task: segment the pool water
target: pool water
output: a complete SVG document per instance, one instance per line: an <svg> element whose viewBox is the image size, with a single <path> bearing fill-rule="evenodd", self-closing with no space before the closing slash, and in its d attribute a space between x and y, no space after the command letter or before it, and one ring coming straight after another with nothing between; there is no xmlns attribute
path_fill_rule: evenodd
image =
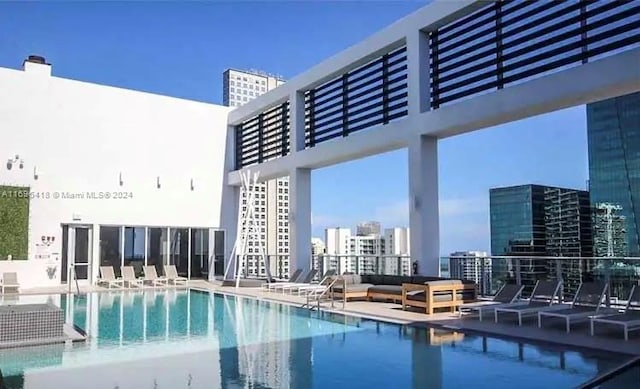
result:
<svg viewBox="0 0 640 389"><path fill-rule="evenodd" d="M0 366L7 388L133 388L231 388L240 387L263 388L331 388L347 386L354 388L572 388L621 363L623 356L572 351L438 329L408 327L340 315L314 312L299 308L250 299L192 290L114 292L75 296L48 296L47 300L61 306L67 314L67 320L85 330L91 338L85 343L6 350L0 350Z"/></svg>

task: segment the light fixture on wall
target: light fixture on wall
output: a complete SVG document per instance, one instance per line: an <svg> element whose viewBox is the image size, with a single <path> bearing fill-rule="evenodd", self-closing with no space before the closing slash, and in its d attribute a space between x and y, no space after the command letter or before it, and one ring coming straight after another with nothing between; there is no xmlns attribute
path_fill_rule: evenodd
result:
<svg viewBox="0 0 640 389"><path fill-rule="evenodd" d="M8 170L10 170L14 167L13 166L17 164L20 170L24 168L24 162L20 157L20 156L16 154L14 158L8 158L6 166Z"/></svg>
<svg viewBox="0 0 640 389"><path fill-rule="evenodd" d="M38 173L37 168L38 167L34 166L33 171L33 178L34 180L38 180L39 176Z"/></svg>
<svg viewBox="0 0 640 389"><path fill-rule="evenodd" d="M190 183L190 190L193 191L194 189L194 182L193 178L191 178Z"/></svg>
<svg viewBox="0 0 640 389"><path fill-rule="evenodd" d="M159 190L161 187L160 178L161 177L157 176L156 185Z"/></svg>
<svg viewBox="0 0 640 389"><path fill-rule="evenodd" d="M122 186L123 186L123 183L122 174L120 171L119 176L119 185Z"/></svg>

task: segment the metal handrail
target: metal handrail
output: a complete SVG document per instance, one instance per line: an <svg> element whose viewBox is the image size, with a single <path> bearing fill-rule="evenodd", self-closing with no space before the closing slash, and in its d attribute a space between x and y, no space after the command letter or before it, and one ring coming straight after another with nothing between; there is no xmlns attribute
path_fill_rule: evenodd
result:
<svg viewBox="0 0 640 389"><path fill-rule="evenodd" d="M640 367L640 355L626 362L621 365L614 368L576 387L576 389L591 389L595 388L604 383L614 378L635 367Z"/></svg>
<svg viewBox="0 0 640 389"><path fill-rule="evenodd" d="M329 292L333 293L333 287L335 284L339 279L337 276L319 295L313 295L316 299L317 303L317 309L320 310L320 302L323 296ZM307 296L307 301L305 305L302 306L304 307L311 307L310 298L312 295L312 293L308 293ZM334 305L334 300L332 295L331 302L331 306L333 309Z"/></svg>

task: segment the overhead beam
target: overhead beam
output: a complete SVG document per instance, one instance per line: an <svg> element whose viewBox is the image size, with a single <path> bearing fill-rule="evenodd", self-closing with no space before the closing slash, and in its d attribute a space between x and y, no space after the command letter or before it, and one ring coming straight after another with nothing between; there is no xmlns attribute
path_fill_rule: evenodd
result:
<svg viewBox="0 0 640 389"><path fill-rule="evenodd" d="M345 137L319 144L312 148L298 151L295 156L290 155L247 168L260 171L264 180L286 176L291 168L306 168L315 169L407 147L411 138L420 135L430 135L441 139L542 114L640 91L640 48L638 48L512 86L416 115L412 115L386 125L379 125ZM239 172L229 172L229 185L240 185Z"/></svg>

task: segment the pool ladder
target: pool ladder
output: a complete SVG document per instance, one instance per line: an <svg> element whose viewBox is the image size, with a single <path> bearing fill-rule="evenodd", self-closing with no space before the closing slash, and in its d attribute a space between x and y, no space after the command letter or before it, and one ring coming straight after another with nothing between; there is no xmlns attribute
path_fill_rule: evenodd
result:
<svg viewBox="0 0 640 389"><path fill-rule="evenodd" d="M335 278L326 288L318 292L314 291L309 292L306 296L306 303L302 305L302 308L307 308L311 310L317 309L319 312L321 309L321 303L327 301L331 301L331 308L335 308L335 300L333 290L334 286L339 279ZM344 308L344 300L343 302L343 310Z"/></svg>

